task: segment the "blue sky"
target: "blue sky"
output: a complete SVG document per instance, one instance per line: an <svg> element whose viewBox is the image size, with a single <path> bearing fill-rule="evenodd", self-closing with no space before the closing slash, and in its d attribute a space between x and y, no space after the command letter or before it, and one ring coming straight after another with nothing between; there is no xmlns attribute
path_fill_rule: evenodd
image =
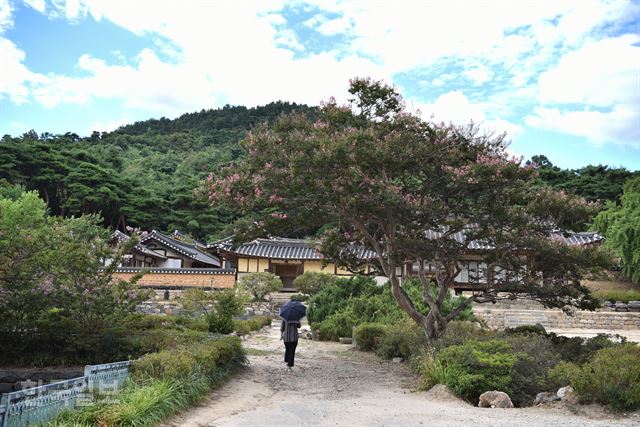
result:
<svg viewBox="0 0 640 427"><path fill-rule="evenodd" d="M305 2L160 1L38 0L0 0L0 134L19 135L32 128L39 132L90 134L92 130L107 131L129 122L163 116L172 118L184 113L228 104L254 106L281 99L315 105L331 96L345 101L349 77L368 76L394 83L407 99L407 107L437 121L464 123L473 120L488 130L508 133L512 151L527 158L535 154L546 154L556 165L575 168L591 163L640 169L640 3L631 1L453 1L339 2L328 0Z"/></svg>

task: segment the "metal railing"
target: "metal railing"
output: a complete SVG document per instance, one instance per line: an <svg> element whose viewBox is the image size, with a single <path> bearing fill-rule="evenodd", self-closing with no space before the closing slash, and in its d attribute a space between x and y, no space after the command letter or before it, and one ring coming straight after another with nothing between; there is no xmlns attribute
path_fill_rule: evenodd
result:
<svg viewBox="0 0 640 427"><path fill-rule="evenodd" d="M119 362L99 365L89 365L85 366L84 376L76 378L4 394L0 398L0 419L2 427L20 427L35 424L45 423L53 418L64 409L71 409L91 403L93 393L97 392L103 395L115 394L123 385L128 377L130 361Z"/></svg>

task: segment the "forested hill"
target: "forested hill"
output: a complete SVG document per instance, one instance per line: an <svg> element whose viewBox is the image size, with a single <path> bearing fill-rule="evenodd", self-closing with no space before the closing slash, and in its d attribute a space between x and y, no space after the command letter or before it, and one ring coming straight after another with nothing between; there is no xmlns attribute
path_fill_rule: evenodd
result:
<svg viewBox="0 0 640 427"><path fill-rule="evenodd" d="M201 110L201 112L187 113L173 120L165 118L142 121L121 127L113 133L127 135L139 135L153 133L166 134L180 132L193 132L208 135L214 135L220 131L225 130L237 131L243 133L256 124L275 120L280 114L295 111L301 111L311 115L315 113L315 108L299 104L278 101L264 106L249 108L241 106L231 106L227 105L220 109Z"/></svg>
<svg viewBox="0 0 640 427"><path fill-rule="evenodd" d="M224 108L185 114L173 120L164 118L137 122L108 133L94 132L90 137L82 138L71 132L61 135L41 134L31 131L19 137L4 136L0 142L0 185L8 193L10 185L20 185L30 190L36 189L46 201L52 213L66 216L99 212L104 217L105 225L120 229L127 225L167 231L178 229L201 239L217 237L235 214L209 208L205 202L193 194L200 181L222 164L237 158L242 152L238 143L252 126L265 122L271 122L280 114L298 110L313 115L316 108L296 104L277 102L254 108L224 106Z"/></svg>
<svg viewBox="0 0 640 427"><path fill-rule="evenodd" d="M15 192L16 186L38 191L53 214L69 216L87 213L99 213L104 217L105 225L122 229L126 225L171 232L177 229L204 240L221 236L224 227L235 217L235 213L213 209L193 193L199 182L220 165L238 158L243 153L238 143L250 128L258 123L271 122L282 113L301 111L313 117L316 108L303 105L278 102L255 108L232 106L185 114L173 120L162 118L133 123L108 133L94 132L90 137L82 138L71 132L61 135L31 131L19 137L4 136L0 142L0 195ZM571 170L555 167L545 156L536 156L535 161L540 164L540 182L580 194L590 200L618 200L624 181L640 173L600 165Z"/></svg>

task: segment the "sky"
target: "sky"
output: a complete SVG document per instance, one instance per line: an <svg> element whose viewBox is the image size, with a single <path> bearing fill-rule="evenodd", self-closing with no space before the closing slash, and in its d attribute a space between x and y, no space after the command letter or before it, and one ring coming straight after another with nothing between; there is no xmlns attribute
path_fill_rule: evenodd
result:
<svg viewBox="0 0 640 427"><path fill-rule="evenodd" d="M472 120L489 132L506 133L511 141L510 151L525 158L544 153L557 166L575 168L594 163L640 170L640 2L627 0L473 1L321 1L69 0L0 0L0 134L20 135L32 128L38 132L90 134L94 131L110 131L125 123L163 117L174 118L184 113L231 105L256 106L279 100L317 105L332 96L346 102L349 78L370 77L394 84L407 100L407 108L430 120L465 124Z"/></svg>

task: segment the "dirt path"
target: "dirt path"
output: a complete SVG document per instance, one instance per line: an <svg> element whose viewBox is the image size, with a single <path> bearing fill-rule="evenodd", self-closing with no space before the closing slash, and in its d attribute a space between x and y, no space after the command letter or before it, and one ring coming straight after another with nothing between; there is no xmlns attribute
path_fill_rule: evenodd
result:
<svg viewBox="0 0 640 427"><path fill-rule="evenodd" d="M291 372L282 361L283 346L279 339L279 329L275 326L249 338L244 344L248 350L251 366L228 384L215 392L201 405L171 420L166 426L388 426L458 426L471 423L474 427L485 426L640 426L640 416L616 419L605 415L597 408L574 408L556 407L516 409L480 409L452 397L432 392L413 392L417 383L417 377L403 365L379 360L372 354L351 350L350 346L333 343L300 340L296 357L296 365Z"/></svg>

